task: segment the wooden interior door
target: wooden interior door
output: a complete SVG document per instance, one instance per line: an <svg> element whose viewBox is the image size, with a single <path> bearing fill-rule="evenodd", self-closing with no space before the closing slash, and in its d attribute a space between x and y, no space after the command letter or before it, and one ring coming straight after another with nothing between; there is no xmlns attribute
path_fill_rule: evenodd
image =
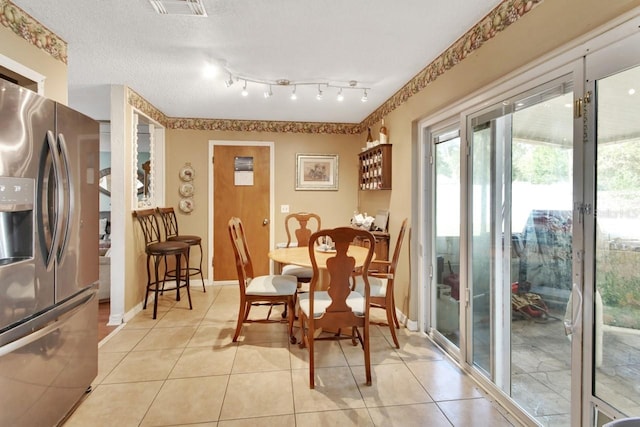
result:
<svg viewBox="0 0 640 427"><path fill-rule="evenodd" d="M234 216L240 218L244 226L248 245L253 263L255 275L269 275L269 262L268 255L270 238L269 234L270 202L270 146L246 146L214 145L214 164L213 168L214 208L214 252L213 256L214 274L214 281L237 280L237 275L234 256L227 228L229 219ZM235 178L236 157L247 157L252 159L253 175L251 185L246 185L248 181L237 182Z"/></svg>

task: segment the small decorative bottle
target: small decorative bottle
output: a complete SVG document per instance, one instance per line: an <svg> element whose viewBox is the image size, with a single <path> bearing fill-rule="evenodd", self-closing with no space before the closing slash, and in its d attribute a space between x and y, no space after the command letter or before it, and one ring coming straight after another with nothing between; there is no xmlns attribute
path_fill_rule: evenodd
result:
<svg viewBox="0 0 640 427"><path fill-rule="evenodd" d="M368 132L366 142L366 148L371 148L373 145L373 140L371 132L371 128L368 128Z"/></svg>
<svg viewBox="0 0 640 427"><path fill-rule="evenodd" d="M384 119L382 119L381 126L379 133L379 140L381 144L387 144L388 142L388 135L386 126L384 124Z"/></svg>

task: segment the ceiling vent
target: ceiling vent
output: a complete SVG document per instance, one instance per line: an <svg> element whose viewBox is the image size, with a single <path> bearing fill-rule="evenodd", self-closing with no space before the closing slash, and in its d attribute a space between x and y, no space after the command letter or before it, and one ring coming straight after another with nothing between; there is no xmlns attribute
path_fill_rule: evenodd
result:
<svg viewBox="0 0 640 427"><path fill-rule="evenodd" d="M207 13L201 0L149 0L154 9L158 14L165 15L186 15L206 17Z"/></svg>

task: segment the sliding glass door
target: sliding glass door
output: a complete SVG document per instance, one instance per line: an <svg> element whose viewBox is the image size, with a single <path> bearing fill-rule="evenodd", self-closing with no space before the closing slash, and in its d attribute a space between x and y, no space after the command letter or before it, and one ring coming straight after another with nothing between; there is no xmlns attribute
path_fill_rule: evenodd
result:
<svg viewBox="0 0 640 427"><path fill-rule="evenodd" d="M588 191L584 207L587 238L585 302L585 375L584 394L590 397L591 405L585 405L583 418L599 423L608 421L615 417L640 417L640 122L640 35L634 35L586 58L588 101L585 111L589 131L586 157L592 158L596 168L584 168Z"/></svg>
<svg viewBox="0 0 640 427"><path fill-rule="evenodd" d="M431 146L434 177L433 194L434 192L433 214L435 219L433 229L433 246L432 250L436 257L436 273L431 282L434 293L432 298L435 315L435 328L445 339L456 347L460 346L460 309L459 305L460 291L459 269L460 265L460 136L458 128L436 132L433 137Z"/></svg>
<svg viewBox="0 0 640 427"><path fill-rule="evenodd" d="M454 357L459 358L479 382L510 397L503 402L514 414L527 415L543 426L596 427L614 419L640 416L640 202L640 35L636 19L590 41L590 51L583 57L574 57L561 68L568 74L546 83L519 93L510 86L510 95L465 114L459 125L452 120L445 126L425 129L429 146L427 184L430 194L424 209L428 217L426 274L429 278L428 316L431 335Z"/></svg>
<svg viewBox="0 0 640 427"><path fill-rule="evenodd" d="M573 133L573 91L571 81L567 78L558 80L503 102L470 117L468 123L471 158L469 162L470 191L469 300L471 361L478 371L514 400L518 405L543 424L570 425L571 344L565 335L563 321L572 287Z"/></svg>

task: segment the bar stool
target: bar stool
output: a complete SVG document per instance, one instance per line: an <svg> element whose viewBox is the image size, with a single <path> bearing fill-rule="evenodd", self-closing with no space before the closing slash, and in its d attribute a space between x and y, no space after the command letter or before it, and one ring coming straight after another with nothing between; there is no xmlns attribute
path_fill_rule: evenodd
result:
<svg viewBox="0 0 640 427"><path fill-rule="evenodd" d="M203 291L206 292L205 284L202 269L203 253L201 243L201 237L194 235L180 235L178 229L178 224L176 215L173 207L158 207L157 211L161 218L164 226L165 238L168 241L185 243L189 245L189 256L191 247L198 246L200 253L200 258L198 267L191 267L187 261L185 269L189 276L192 277L199 274L201 276ZM175 277L175 270L171 270L166 273L169 277Z"/></svg>
<svg viewBox="0 0 640 427"><path fill-rule="evenodd" d="M189 246L187 243L175 241L161 241L159 224L154 209L134 210L133 215L137 220L140 225L145 241L145 252L147 255L147 273L148 279L143 309L146 309L149 292L154 291L154 302L153 319L156 319L157 314L158 292L166 290L176 290L176 301L180 301L180 287L186 287L189 304L189 308L192 309L192 305L189 288L189 275L186 270L184 275L181 275L181 260L184 256L188 266L189 258ZM176 284L175 288L165 288L166 274L160 280L159 271L159 265L162 260L167 264L167 257L175 256L176 271L175 272ZM154 276L151 275L150 265L152 257L154 266Z"/></svg>

